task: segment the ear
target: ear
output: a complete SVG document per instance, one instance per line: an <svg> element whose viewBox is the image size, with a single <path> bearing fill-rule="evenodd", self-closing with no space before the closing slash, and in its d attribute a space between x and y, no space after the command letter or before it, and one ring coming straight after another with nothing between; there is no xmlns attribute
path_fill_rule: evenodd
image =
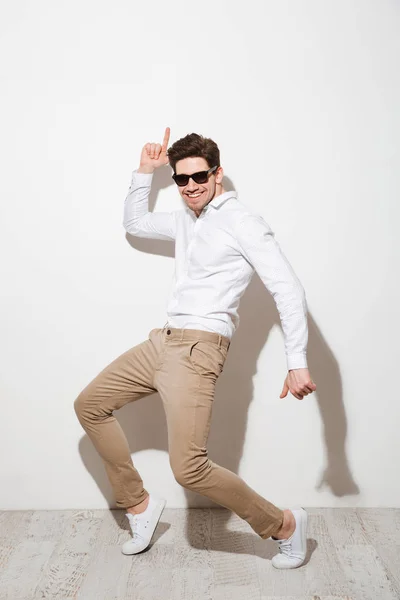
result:
<svg viewBox="0 0 400 600"><path fill-rule="evenodd" d="M224 172L222 167L221 166L217 169L216 174L216 179L215 179L218 184L222 183L222 181L224 176Z"/></svg>

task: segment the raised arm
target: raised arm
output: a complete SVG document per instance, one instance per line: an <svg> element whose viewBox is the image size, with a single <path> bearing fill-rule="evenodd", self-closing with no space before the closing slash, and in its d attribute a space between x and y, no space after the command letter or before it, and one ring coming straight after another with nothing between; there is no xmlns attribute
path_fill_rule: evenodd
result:
<svg viewBox="0 0 400 600"><path fill-rule="evenodd" d="M130 188L124 202L124 210L123 225L126 231L132 235L143 238L175 240L176 235L176 211L170 212L148 212L148 200L150 193L152 180L155 169L169 163L167 151L170 133L170 128L166 127L163 144L147 143L142 149L139 168L133 172Z"/></svg>

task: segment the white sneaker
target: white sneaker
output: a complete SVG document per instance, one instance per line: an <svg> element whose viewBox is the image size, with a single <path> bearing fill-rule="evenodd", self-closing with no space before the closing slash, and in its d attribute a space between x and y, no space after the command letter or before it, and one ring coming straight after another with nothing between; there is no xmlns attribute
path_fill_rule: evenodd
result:
<svg viewBox="0 0 400 600"><path fill-rule="evenodd" d="M272 565L276 568L282 569L289 568L296 568L303 564L306 556L307 546L307 522L308 518L307 513L303 507L299 509L291 509L296 521L296 528L293 534L287 539L278 539L272 536L270 538L279 543L279 553L272 558Z"/></svg>
<svg viewBox="0 0 400 600"><path fill-rule="evenodd" d="M165 499L160 498L150 495L148 505L145 511L139 514L125 513L129 521L132 532L132 538L123 544L122 549L122 553L131 555L141 552L149 545L154 532L166 503Z"/></svg>

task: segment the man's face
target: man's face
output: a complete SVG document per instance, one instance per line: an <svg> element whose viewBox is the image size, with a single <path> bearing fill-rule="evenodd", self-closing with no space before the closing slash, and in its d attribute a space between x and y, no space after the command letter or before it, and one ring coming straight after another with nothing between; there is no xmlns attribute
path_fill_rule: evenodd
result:
<svg viewBox="0 0 400 600"><path fill-rule="evenodd" d="M223 176L223 172L222 167L220 167L208 176L208 181L203 184L197 184L193 179L189 179L188 184L182 187L177 186L180 193L183 199L189 208L195 212L198 217L202 210L213 198L221 193L221 184ZM177 161L175 169L176 174L185 174L189 175L201 171L205 171L215 165L208 165L207 161L201 157L190 157Z"/></svg>

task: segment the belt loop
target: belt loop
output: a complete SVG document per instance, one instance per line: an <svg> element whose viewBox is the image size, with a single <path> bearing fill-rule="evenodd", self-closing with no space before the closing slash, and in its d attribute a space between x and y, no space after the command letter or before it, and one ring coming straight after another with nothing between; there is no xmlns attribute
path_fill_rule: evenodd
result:
<svg viewBox="0 0 400 600"><path fill-rule="evenodd" d="M184 331L184 330L182 327L181 334L181 340L180 340L182 344L183 339Z"/></svg>
<svg viewBox="0 0 400 600"><path fill-rule="evenodd" d="M221 348L222 338L221 334L220 336L219 334L219 339L218 344L219 348Z"/></svg>

